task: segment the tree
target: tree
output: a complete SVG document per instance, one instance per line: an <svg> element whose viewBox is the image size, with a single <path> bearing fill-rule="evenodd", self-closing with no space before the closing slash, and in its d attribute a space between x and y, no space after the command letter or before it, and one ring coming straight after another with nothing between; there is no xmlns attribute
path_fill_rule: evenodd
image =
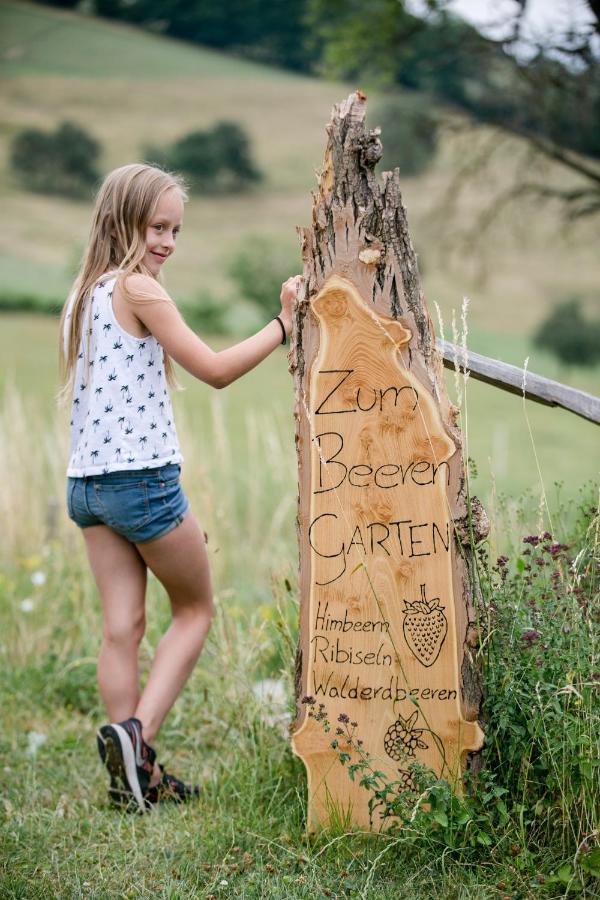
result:
<svg viewBox="0 0 600 900"><path fill-rule="evenodd" d="M563 363L572 365L593 366L600 358L600 320L587 320L582 313L580 299L572 298L557 305L542 323L534 336L534 344L540 348L549 351Z"/></svg>
<svg viewBox="0 0 600 900"><path fill-rule="evenodd" d="M36 128L25 129L17 134L12 143L11 150L11 165L27 189L46 193L63 194L75 198L87 196L99 179L97 163L100 152L100 143L80 126L72 122L66 121L60 124L54 132L45 132Z"/></svg>
<svg viewBox="0 0 600 900"><path fill-rule="evenodd" d="M600 132L597 126L600 116L600 60L593 46L600 33L600 3L596 0L586 2L592 22L571 39L560 40L550 47L533 46L529 60L518 60L508 52L522 41L522 24L528 0L519 0L517 13L503 38L490 39L448 11L448 0L427 0L428 14L422 18L409 13L401 0L376 0L366 17L359 0L309 0L309 22L324 45L323 63L328 73L346 77L371 77L385 85L396 84L411 90L427 91L436 99L465 111L477 119L522 137L534 151L561 164L581 178L581 187L565 189L555 188L528 179L514 188L515 195L530 191L542 196L557 196L565 201L569 216L587 215L600 211Z"/></svg>
<svg viewBox="0 0 600 900"><path fill-rule="evenodd" d="M242 190L261 179L262 174L255 164L252 158L250 141L243 128L237 123L229 121L220 121L211 129L193 131L176 140L169 148L146 147L143 154L150 161L165 168L176 170L187 176L192 186L205 193L223 193Z"/></svg>

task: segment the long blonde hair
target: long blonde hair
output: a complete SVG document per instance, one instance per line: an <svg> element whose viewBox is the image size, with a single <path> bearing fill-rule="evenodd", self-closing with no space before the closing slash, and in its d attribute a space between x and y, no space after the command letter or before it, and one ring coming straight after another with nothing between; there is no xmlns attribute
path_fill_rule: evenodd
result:
<svg viewBox="0 0 600 900"><path fill-rule="evenodd" d="M59 369L61 386L55 398L58 405L63 407L72 397L75 369L86 313L88 313L86 357L89 371L90 342L89 311L91 294L95 285L109 274L117 277L117 281L130 301L134 303L145 303L160 300L172 302L161 284L161 277L153 275L142 262L146 250L145 233L161 196L169 188L177 188L184 203L188 198L185 183L180 176L151 165L134 163L117 168L107 175L97 194L88 243L78 272L62 310L59 329ZM131 273L143 273L155 278L158 283L153 295L137 292L135 296L127 290L126 279ZM170 386L178 390L183 389L177 380L171 359L163 348L165 375ZM65 333L65 328L69 312L71 316Z"/></svg>

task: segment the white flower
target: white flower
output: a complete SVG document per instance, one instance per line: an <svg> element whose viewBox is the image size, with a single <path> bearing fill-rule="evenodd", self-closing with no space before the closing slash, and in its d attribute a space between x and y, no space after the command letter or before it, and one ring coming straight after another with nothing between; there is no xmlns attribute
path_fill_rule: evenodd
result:
<svg viewBox="0 0 600 900"><path fill-rule="evenodd" d="M31 575L31 580L34 585L40 585L44 584L46 580L46 576L44 572L40 570L38 570Z"/></svg>
<svg viewBox="0 0 600 900"><path fill-rule="evenodd" d="M287 700L287 694L284 679L264 679L253 684L253 692L257 699L273 706L278 706L285 705Z"/></svg>
<svg viewBox="0 0 600 900"><path fill-rule="evenodd" d="M223 879L219 882L220 886L226 886L228 885L228 881L225 879Z"/></svg>
<svg viewBox="0 0 600 900"><path fill-rule="evenodd" d="M34 602L31 598L26 598L21 601L20 606L21 611L27 613L31 612L34 608Z"/></svg>
<svg viewBox="0 0 600 900"><path fill-rule="evenodd" d="M288 708L288 699L286 685L284 679L264 679L253 684L253 692L260 704L260 719L269 726L278 727L280 732L283 736L287 736L287 727L293 717Z"/></svg>
<svg viewBox="0 0 600 900"><path fill-rule="evenodd" d="M39 748L46 742L47 738L45 734L39 733L34 731L28 732L28 743L27 752L29 756L35 756Z"/></svg>

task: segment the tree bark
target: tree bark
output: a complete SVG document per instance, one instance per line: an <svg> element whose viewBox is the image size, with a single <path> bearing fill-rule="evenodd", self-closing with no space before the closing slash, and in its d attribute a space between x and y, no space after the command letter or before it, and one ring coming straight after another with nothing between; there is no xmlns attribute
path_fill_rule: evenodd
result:
<svg viewBox="0 0 600 900"><path fill-rule="evenodd" d="M296 715L291 744L306 765L309 785L309 827L316 828L342 816L354 824L379 830L388 826L390 819L369 810L369 792L350 780L337 755L342 749L356 762L350 741L339 735L337 749L331 747L340 714L356 722L355 735L388 779L411 789L410 762L419 760L450 780L457 792L469 754L480 750L484 738L478 722L482 692L476 657L477 631L473 603L475 589L471 551L473 528L467 509L461 437L445 388L442 364L423 294L400 190L398 169L384 174L382 185L373 172L382 152L379 131L365 130L365 96L358 91L333 108L310 228L300 228L306 289L296 311L290 361L295 387L295 412L299 481L297 524L300 564L300 634L296 662ZM308 710L307 697L322 703L332 726L330 733ZM485 513L479 507L477 537L486 531Z"/></svg>

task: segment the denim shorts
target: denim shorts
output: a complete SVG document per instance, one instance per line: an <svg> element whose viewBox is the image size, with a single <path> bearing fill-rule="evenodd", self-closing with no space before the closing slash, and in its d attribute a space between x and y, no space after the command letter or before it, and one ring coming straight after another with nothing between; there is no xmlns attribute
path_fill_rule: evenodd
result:
<svg viewBox="0 0 600 900"><path fill-rule="evenodd" d="M155 539L167 533L181 523L190 505L180 485L181 465L169 463L164 466L142 470L117 471L106 474L67 478L66 502L69 517L81 528L104 524L134 543L141 543Z"/></svg>

